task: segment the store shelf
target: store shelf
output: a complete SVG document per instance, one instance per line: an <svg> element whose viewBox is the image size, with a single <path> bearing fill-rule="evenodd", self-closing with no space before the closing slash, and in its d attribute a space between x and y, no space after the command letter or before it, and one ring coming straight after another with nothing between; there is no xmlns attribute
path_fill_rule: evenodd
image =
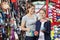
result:
<svg viewBox="0 0 60 40"><path fill-rule="evenodd" d="M58 5L60 5L60 3L55 2L51 0L49 1Z"/></svg>

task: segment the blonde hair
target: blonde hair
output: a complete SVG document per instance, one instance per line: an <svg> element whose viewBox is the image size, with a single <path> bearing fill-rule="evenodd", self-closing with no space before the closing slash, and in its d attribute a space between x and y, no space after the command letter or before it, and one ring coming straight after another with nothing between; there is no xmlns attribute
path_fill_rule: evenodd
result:
<svg viewBox="0 0 60 40"><path fill-rule="evenodd" d="M41 12L41 10L45 12L46 15L46 9L45 8L40 10Z"/></svg>

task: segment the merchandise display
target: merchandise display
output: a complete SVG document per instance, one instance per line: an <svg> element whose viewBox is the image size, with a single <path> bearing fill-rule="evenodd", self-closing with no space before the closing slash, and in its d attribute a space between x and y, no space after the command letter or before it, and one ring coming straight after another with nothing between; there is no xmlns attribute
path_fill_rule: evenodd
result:
<svg viewBox="0 0 60 40"><path fill-rule="evenodd" d="M53 20L52 26L53 30L51 32L51 39L54 40L60 40L60 36L59 38L60 34L59 32L60 28L59 29L60 22L60 11L59 13L60 9L60 6L58 2L58 0L54 1L52 0L50 0L52 5L51 7L53 7L51 9L52 13L51 11L52 15L52 22Z"/></svg>

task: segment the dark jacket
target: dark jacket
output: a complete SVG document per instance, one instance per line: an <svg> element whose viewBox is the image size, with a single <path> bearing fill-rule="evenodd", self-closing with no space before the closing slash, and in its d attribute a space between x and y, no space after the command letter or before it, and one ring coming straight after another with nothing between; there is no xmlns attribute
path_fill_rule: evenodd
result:
<svg viewBox="0 0 60 40"><path fill-rule="evenodd" d="M52 22L48 21L44 23L45 30L44 35L45 40L51 40L50 34L51 28L51 23ZM36 31L38 31L38 38L39 36L40 30L41 24L42 23L38 20L36 23Z"/></svg>

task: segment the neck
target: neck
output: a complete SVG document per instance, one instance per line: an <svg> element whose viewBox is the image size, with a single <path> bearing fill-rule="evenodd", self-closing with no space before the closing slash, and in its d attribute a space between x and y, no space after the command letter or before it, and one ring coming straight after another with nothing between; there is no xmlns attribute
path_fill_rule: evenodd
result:
<svg viewBox="0 0 60 40"><path fill-rule="evenodd" d="M27 14L30 16L32 16L32 14L30 13Z"/></svg>
<svg viewBox="0 0 60 40"><path fill-rule="evenodd" d="M45 18L41 18L40 21L42 22L46 22L47 20L46 16Z"/></svg>

